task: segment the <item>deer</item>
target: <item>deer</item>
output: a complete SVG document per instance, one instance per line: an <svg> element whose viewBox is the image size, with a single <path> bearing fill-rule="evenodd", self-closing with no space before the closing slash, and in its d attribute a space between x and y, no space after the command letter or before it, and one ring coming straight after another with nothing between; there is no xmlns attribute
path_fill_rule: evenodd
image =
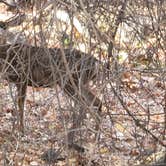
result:
<svg viewBox="0 0 166 166"><path fill-rule="evenodd" d="M91 55L83 52L79 50L72 48L64 48L59 47L51 48L40 46L34 46L23 42L9 43L3 41L4 43L0 45L0 71L2 78L6 80L10 83L15 83L17 90L17 96L18 116L17 120L18 128L21 133L24 133L24 105L28 86L35 87L52 88L58 85L71 99L80 104L87 107L87 109L91 107L95 107L97 111L96 110L95 114L100 115L102 107L102 103L100 99L94 95L91 91L87 86L88 82L95 79L97 74L97 68L98 60ZM7 25L12 25L10 24L5 25L5 22L0 22L3 26L0 25L1 28L6 27L2 30L6 30ZM0 34L0 41L3 35L4 34Z"/></svg>

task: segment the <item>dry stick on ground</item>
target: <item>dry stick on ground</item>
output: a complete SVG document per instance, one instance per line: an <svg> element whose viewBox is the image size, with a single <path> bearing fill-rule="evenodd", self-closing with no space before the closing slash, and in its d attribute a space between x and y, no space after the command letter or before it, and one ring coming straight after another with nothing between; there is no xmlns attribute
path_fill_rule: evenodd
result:
<svg viewBox="0 0 166 166"><path fill-rule="evenodd" d="M136 126L140 127L141 129L150 135L158 142L164 147L166 147L166 146L163 141L162 141L158 138L151 132L145 127L143 127L145 126L141 124L139 119L136 119L134 115L132 115L132 114L125 104L122 98L116 91L112 84L110 82L110 85L115 95L118 99L120 102L122 106L130 117L132 118Z"/></svg>

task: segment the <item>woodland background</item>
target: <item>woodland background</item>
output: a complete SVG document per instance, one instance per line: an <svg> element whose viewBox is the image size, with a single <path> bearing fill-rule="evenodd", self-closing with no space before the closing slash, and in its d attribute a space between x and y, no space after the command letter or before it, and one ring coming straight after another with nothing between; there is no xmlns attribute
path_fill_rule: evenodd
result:
<svg viewBox="0 0 166 166"><path fill-rule="evenodd" d="M94 122L88 115L82 128L77 128L81 133L81 137L83 141L83 146L88 150L83 154L78 154L63 147L62 142L65 138L65 134L72 122L71 115L72 109L78 110L72 107L72 103L58 86L54 89L28 88L28 93L26 101L25 119L26 133L24 137L14 134L12 124L14 115L16 91L14 85L8 86L7 82L1 79L0 87L0 165L24 166L53 165L82 165L102 165L110 166L147 165L155 165L156 162L164 162L165 158L166 134L166 0L55 0L18 0L16 1L7 1L11 6L0 3L0 21L5 21L14 15L25 15L23 23L19 26L10 28L10 31L20 36L23 41L29 44L37 46L58 47L62 44L66 48L75 48L88 53L100 60L102 64L99 68L99 75L96 83L90 83L93 93L100 97L104 104L102 114L99 134L100 140L94 140L92 127ZM61 161L50 161L47 157L43 157L46 151L55 151L62 147L60 155L66 159Z"/></svg>

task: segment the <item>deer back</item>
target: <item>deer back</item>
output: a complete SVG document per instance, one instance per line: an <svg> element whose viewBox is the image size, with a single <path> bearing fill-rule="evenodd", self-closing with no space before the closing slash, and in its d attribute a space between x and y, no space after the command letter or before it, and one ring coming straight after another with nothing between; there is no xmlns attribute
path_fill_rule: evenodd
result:
<svg viewBox="0 0 166 166"><path fill-rule="evenodd" d="M22 82L26 83L31 86L36 86L51 87L56 84L62 84L69 83L69 77L67 74L65 66L63 60L62 56L62 52L60 48L49 48L31 46L23 44L17 44L13 45L10 44L6 45L0 46L0 69L3 74L4 78L11 82L13 82L17 84ZM68 64L69 69L74 81L78 85L80 81L83 85L84 84L91 80L95 78L96 70L96 64L97 60L93 57L89 55L79 51L75 49L64 49L64 53Z"/></svg>

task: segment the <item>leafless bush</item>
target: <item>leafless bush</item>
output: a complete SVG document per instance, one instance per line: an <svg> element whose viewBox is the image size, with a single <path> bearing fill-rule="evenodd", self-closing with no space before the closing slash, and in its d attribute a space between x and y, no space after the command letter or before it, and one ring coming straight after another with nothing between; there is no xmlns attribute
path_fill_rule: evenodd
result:
<svg viewBox="0 0 166 166"><path fill-rule="evenodd" d="M51 1L31 1L30 5L27 5L28 1L20 4L16 2L17 11L25 13L26 18L23 24L18 27L19 31L26 38L26 42L33 46L50 47L75 48L87 53L95 57L99 60L98 71L99 74L95 82L91 84L94 94L100 97L103 103L102 114L100 118L99 130L95 131L95 126L94 118L87 113L82 127L79 125L82 109L80 105L73 107L73 103L65 97L57 87L54 92L48 89L43 91L52 94L46 96L51 96L52 102L49 102L45 96L37 101L38 105L31 102L27 103L27 110L32 109L26 112L26 122L32 116L35 122L34 127L39 128L37 133L41 136L38 139L40 145L44 142L46 146L40 146L45 150L51 148L57 148L66 141L65 133L70 132L69 126L72 124L71 114L75 114L74 123L76 128L75 141L85 147L85 151L83 157L77 156L77 160L84 160L84 165L137 165L141 163L149 164L148 157L154 155L157 159L159 152L164 154L166 125L166 57L165 53L166 47L165 39L166 35L165 23L166 13L166 2L161 0L121 0L111 1L107 0L103 1L81 0L76 1L64 0ZM66 161L70 164L71 155L68 148L61 154L69 159ZM54 112L57 119L45 112ZM29 126L28 130L33 131L30 127L33 123L27 122ZM12 160L16 162L15 157L7 156ZM49 117L47 122L40 120ZM48 130L43 130L43 126L48 127ZM35 114L34 106L38 112ZM37 118L34 117L37 113Z"/></svg>

